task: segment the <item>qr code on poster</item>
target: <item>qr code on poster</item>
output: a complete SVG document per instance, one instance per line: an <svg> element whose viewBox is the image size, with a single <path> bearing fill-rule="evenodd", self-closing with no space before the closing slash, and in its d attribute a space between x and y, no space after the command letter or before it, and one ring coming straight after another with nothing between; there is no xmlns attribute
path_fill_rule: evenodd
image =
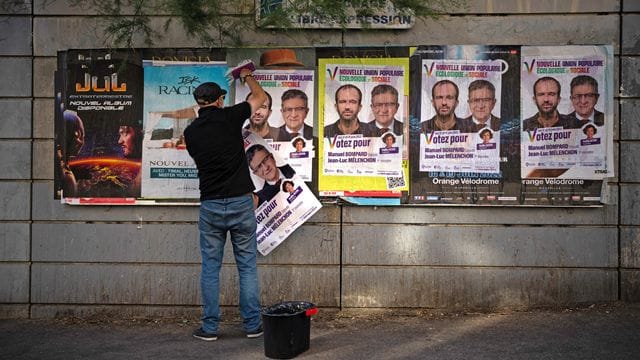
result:
<svg viewBox="0 0 640 360"><path fill-rule="evenodd" d="M401 177L386 177L387 185L387 189L392 190L405 187L405 181L403 176L399 176Z"/></svg>

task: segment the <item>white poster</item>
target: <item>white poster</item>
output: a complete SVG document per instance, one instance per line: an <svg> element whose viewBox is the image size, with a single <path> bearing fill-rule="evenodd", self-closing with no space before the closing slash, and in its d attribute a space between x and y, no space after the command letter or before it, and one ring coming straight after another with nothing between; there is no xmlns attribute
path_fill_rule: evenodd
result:
<svg viewBox="0 0 640 360"><path fill-rule="evenodd" d="M439 60L424 59L422 63L421 70L422 74L419 165L422 172L443 171L457 173L465 172L483 174L500 172L500 111L502 74L508 70L508 65L502 60L437 59Z"/></svg>
<svg viewBox="0 0 640 360"><path fill-rule="evenodd" d="M264 107L255 112L247 122L245 128L259 135L268 142L274 151L295 170L299 177L304 181L312 181L312 160L316 154L313 145L313 128L315 91L314 70L269 70L257 69L252 76L258 81L268 95L268 99ZM235 91L236 104L245 100L249 94L249 87L236 82Z"/></svg>
<svg viewBox="0 0 640 360"><path fill-rule="evenodd" d="M608 99L612 99L613 71L613 55L611 46L568 46L564 47L522 47L521 93L522 124L521 145L521 178L548 178L600 180L613 175L613 153L612 130L613 106Z"/></svg>
<svg viewBox="0 0 640 360"><path fill-rule="evenodd" d="M269 145L265 140L249 131L245 131L245 150L255 188L254 195L255 210L257 225L257 235L258 251L263 255L267 255L287 238L295 230L319 210L322 206L315 196L291 166L284 161Z"/></svg>

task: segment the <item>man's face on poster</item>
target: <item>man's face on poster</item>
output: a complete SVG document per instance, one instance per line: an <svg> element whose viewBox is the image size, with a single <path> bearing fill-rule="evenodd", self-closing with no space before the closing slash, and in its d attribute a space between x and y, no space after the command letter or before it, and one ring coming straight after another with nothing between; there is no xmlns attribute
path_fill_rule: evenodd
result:
<svg viewBox="0 0 640 360"><path fill-rule="evenodd" d="M347 87L340 90L337 94L337 98L336 109L341 119L348 120L356 120L361 109L361 100L358 91L352 88Z"/></svg>
<svg viewBox="0 0 640 360"><path fill-rule="evenodd" d="M458 103L457 98L456 88L452 85L448 83L444 83L436 86L433 90L433 96L432 103L437 115L442 117L446 117L451 116L454 112L456 108Z"/></svg>
<svg viewBox="0 0 640 360"><path fill-rule="evenodd" d="M274 182L278 180L279 176L279 169L277 168L275 160L272 154L267 151L263 150L257 150L254 155L249 165L254 174L267 181Z"/></svg>
<svg viewBox="0 0 640 360"><path fill-rule="evenodd" d="M128 126L119 126L119 137L118 144L120 147L125 158L136 156L137 142L137 133L134 127Z"/></svg>
<svg viewBox="0 0 640 360"><path fill-rule="evenodd" d="M484 124L490 117L496 103L495 95L490 89L486 88L481 88L473 90L469 93L469 99L468 101L473 118Z"/></svg>
<svg viewBox="0 0 640 360"><path fill-rule="evenodd" d="M571 101L574 108L579 119L583 119L589 117L592 113L598 100L599 95L592 85L588 84L581 84L573 87L571 97Z"/></svg>
<svg viewBox="0 0 640 360"><path fill-rule="evenodd" d="M267 99L251 116L250 119L250 123L255 126L261 126L267 122L272 112L271 108L270 110L271 105L268 96Z"/></svg>
<svg viewBox="0 0 640 360"><path fill-rule="evenodd" d="M79 153L83 146L85 141L84 128L83 124L80 121L76 126L73 132L73 137L71 140L71 148L67 150L71 155L75 156Z"/></svg>
<svg viewBox="0 0 640 360"><path fill-rule="evenodd" d="M306 103L303 98L297 97L293 97L283 101L281 109L283 119L286 125L290 130L298 132L302 129L305 120L309 110Z"/></svg>
<svg viewBox="0 0 640 360"><path fill-rule="evenodd" d="M74 112L66 109L63 114L65 125L66 146L64 150L67 157L77 156L84 145L85 139L85 131L83 122L79 116Z"/></svg>
<svg viewBox="0 0 640 360"><path fill-rule="evenodd" d="M550 117L554 115L560 100L559 88L555 82L550 80L546 80L544 81L540 81L535 87L534 100L538 109L540 114L546 117Z"/></svg>
<svg viewBox="0 0 640 360"><path fill-rule="evenodd" d="M398 106L397 97L390 93L381 93L373 96L371 102L371 106L374 117L377 123L383 127L390 128L396 114L398 110Z"/></svg>

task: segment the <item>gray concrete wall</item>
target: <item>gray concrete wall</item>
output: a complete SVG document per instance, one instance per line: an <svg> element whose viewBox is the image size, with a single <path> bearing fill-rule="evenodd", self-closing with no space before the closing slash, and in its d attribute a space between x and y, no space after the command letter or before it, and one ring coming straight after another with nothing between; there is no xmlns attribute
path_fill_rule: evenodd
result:
<svg viewBox="0 0 640 360"><path fill-rule="evenodd" d="M285 35L270 31L242 34L248 46L325 46L447 44L526 44L530 45L613 44L616 59L615 126L616 175L607 191L612 203L599 208L390 207L354 207L329 204L267 257L259 258L263 304L295 299L311 300L321 307L422 307L451 308L524 307L621 300L640 301L640 169L636 155L640 148L640 7L637 2L606 0L538 1L469 0L468 9L453 9L439 20L419 21L413 29L406 31L318 31ZM63 1L33 0L0 15L0 111L0 158L4 166L0 179L0 317L90 316L97 313L121 316L197 316L199 312L199 254L196 229L197 207L170 207L66 206L53 200L53 74L58 50L105 47L100 18ZM222 304L232 307L237 304L236 275L232 256L228 248L223 269ZM176 24L155 47L199 47ZM160 30L165 17L159 15L152 23ZM254 1L244 0L237 9L249 9Z"/></svg>
<svg viewBox="0 0 640 360"><path fill-rule="evenodd" d="M640 175L638 157L640 153L640 25L640 3L625 1L621 19L620 74L620 170L619 175L620 185L620 295L622 300L629 301L640 301Z"/></svg>

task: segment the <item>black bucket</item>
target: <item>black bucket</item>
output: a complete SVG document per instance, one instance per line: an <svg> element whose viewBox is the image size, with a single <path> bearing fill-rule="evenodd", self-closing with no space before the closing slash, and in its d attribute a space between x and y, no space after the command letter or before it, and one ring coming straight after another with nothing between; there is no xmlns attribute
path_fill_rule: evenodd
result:
<svg viewBox="0 0 640 360"><path fill-rule="evenodd" d="M318 310L313 303L298 301L290 301L273 305L262 309L263 331L265 356L276 359L290 359L309 349L310 341L310 317L316 314Z"/></svg>

